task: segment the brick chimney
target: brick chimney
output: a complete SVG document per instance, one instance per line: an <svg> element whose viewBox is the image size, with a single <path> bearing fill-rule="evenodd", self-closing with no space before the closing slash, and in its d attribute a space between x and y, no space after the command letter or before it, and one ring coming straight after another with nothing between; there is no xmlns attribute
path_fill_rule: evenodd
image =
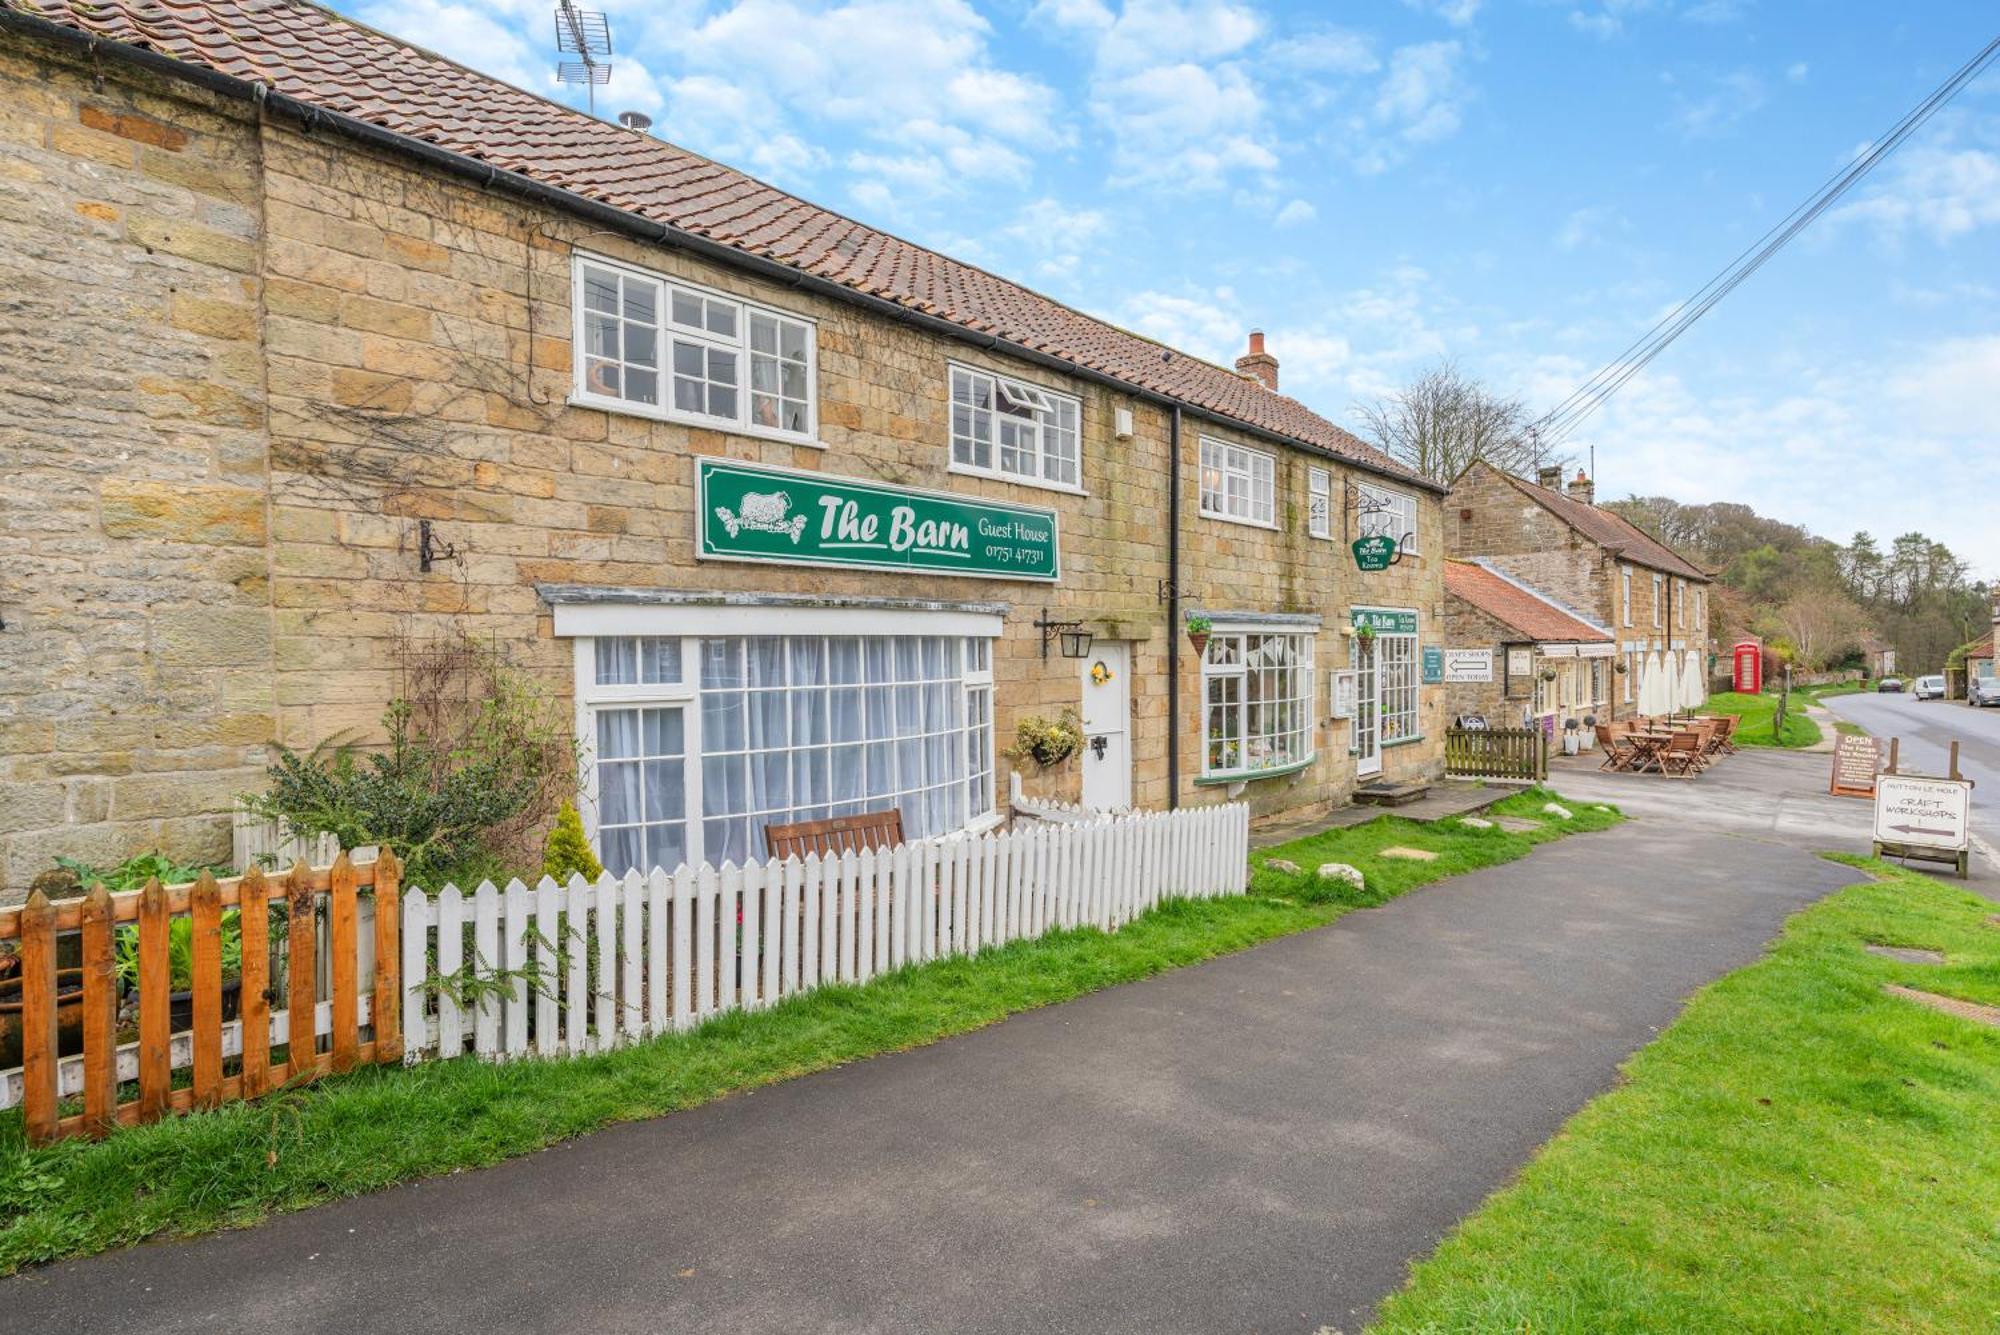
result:
<svg viewBox="0 0 2000 1335"><path fill-rule="evenodd" d="M1575 477L1569 485L1567 493L1570 497L1588 505L1594 504L1594 481L1580 468Z"/></svg>
<svg viewBox="0 0 2000 1335"><path fill-rule="evenodd" d="M1562 465L1546 465L1539 467L1537 475L1537 484L1546 489L1560 492L1562 488Z"/></svg>
<svg viewBox="0 0 2000 1335"><path fill-rule="evenodd" d="M1238 373L1258 381L1270 390L1277 391L1279 384L1279 364L1277 359L1265 351L1264 333L1260 330L1252 330L1249 335L1247 354L1237 359L1234 365Z"/></svg>

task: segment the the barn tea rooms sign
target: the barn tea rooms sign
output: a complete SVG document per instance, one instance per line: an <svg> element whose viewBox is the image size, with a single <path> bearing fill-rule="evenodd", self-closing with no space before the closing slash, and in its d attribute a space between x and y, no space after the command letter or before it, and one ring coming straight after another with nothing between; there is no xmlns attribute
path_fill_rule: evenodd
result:
<svg viewBox="0 0 2000 1335"><path fill-rule="evenodd" d="M1019 580L1054 581L1059 577L1058 522L1054 511L967 497L714 459L700 459L697 466L698 554L701 558L880 569Z"/></svg>

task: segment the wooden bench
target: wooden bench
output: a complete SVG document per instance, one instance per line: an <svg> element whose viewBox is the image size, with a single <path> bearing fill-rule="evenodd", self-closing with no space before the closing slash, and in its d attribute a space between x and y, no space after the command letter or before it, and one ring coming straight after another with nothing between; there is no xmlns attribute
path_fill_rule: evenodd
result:
<svg viewBox="0 0 2000 1335"><path fill-rule="evenodd" d="M904 841L900 809L892 808L829 819L783 824L769 824L764 828L769 856L783 859L816 853L821 857L852 851L892 847Z"/></svg>

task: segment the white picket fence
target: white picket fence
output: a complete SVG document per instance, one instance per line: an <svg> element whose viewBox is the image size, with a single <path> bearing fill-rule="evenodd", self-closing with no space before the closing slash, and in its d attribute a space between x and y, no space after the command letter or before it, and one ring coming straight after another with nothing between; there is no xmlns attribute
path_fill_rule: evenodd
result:
<svg viewBox="0 0 2000 1335"><path fill-rule="evenodd" d="M433 896L414 889L403 895L404 1036L408 1061L474 1051L490 1057L593 1053L636 1038L689 1027L732 1008L755 1009L829 983L860 983L910 963L961 955L1083 924L1113 931L1165 899L1241 894L1247 885L1248 807L1237 803L902 844L890 850L630 874L621 879L484 883L469 895L450 885Z"/></svg>

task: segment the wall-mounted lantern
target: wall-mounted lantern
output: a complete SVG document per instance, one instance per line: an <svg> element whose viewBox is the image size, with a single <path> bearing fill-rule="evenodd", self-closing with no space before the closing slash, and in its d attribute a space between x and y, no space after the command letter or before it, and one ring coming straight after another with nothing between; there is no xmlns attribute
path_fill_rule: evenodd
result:
<svg viewBox="0 0 2000 1335"><path fill-rule="evenodd" d="M1081 620L1051 620L1045 607L1040 618L1032 624L1042 632L1041 650L1043 659L1047 659L1051 639L1059 640L1062 657L1081 660L1089 655L1094 637Z"/></svg>

